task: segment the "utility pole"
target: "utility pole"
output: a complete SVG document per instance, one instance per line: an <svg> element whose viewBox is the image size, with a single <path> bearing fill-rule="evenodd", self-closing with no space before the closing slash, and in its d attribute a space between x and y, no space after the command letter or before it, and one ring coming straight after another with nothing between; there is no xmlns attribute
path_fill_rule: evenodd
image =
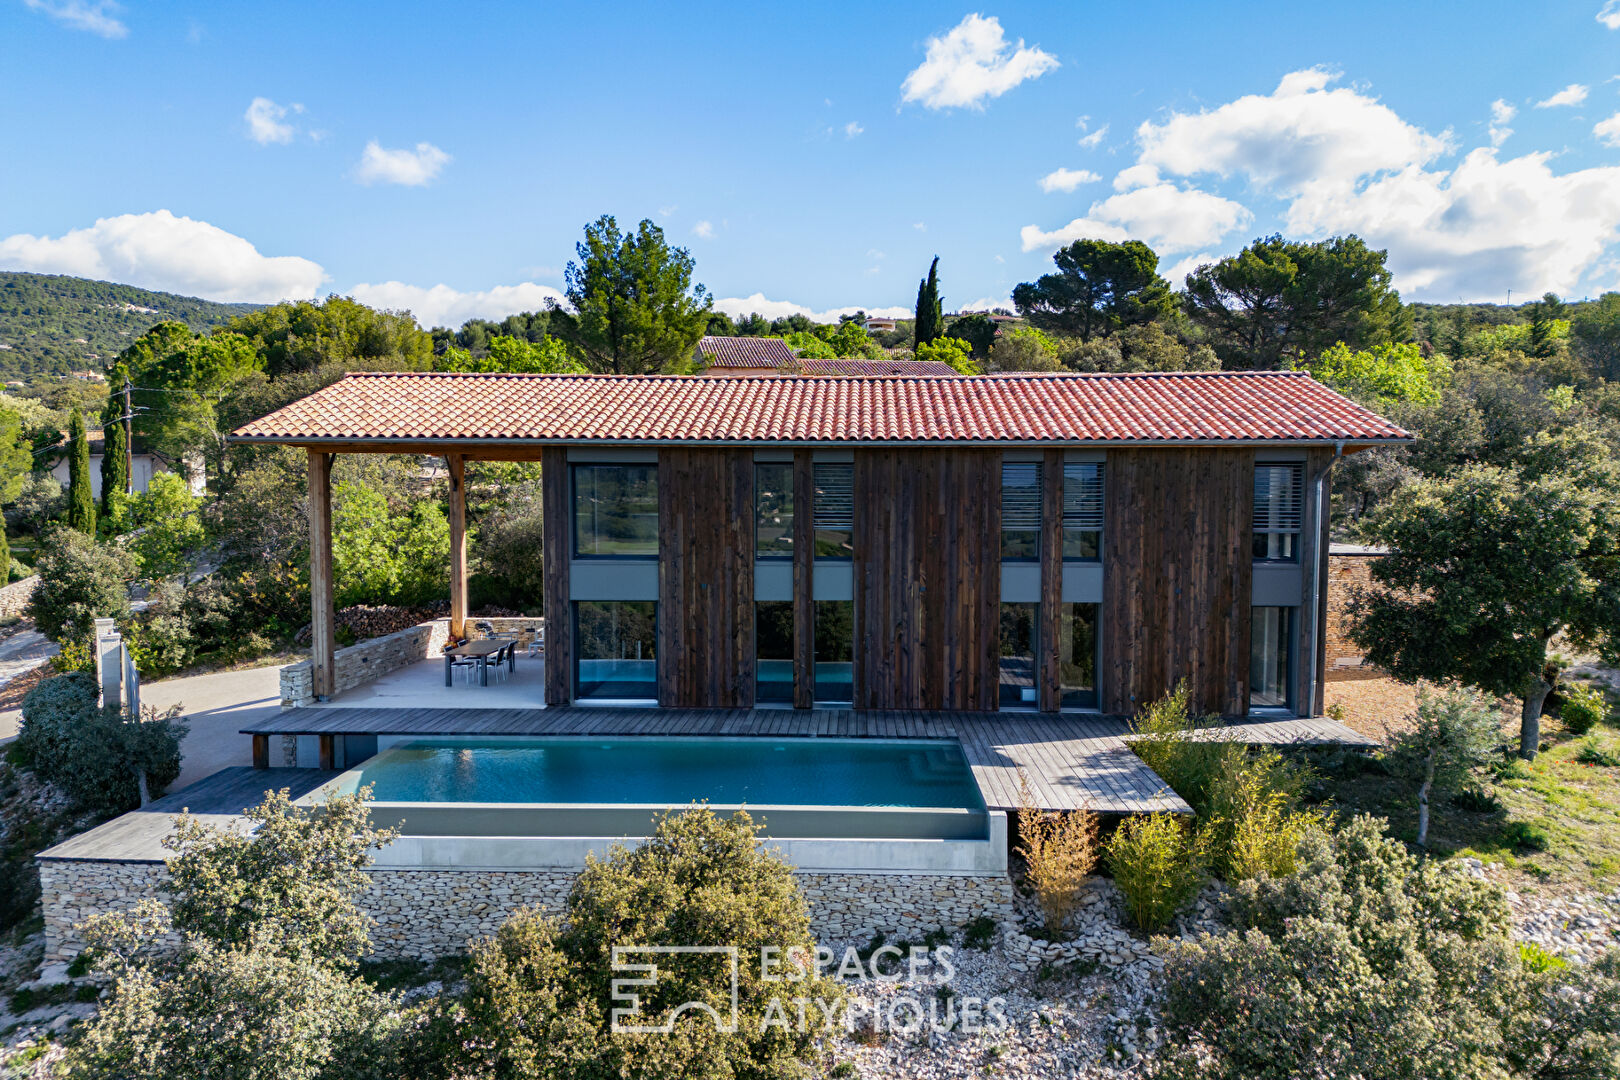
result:
<svg viewBox="0 0 1620 1080"><path fill-rule="evenodd" d="M124 483L127 495L133 495L132 474L133 445L132 438L132 419L133 415L131 403L132 384L126 371L124 380L123 395L123 420L125 440L124 471Z"/></svg>

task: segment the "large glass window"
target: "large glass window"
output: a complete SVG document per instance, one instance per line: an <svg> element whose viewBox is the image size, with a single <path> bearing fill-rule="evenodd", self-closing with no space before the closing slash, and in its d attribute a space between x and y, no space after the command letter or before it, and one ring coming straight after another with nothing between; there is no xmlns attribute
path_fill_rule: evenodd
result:
<svg viewBox="0 0 1620 1080"><path fill-rule="evenodd" d="M760 558L790 558L793 551L793 466L789 463L757 463L755 469L756 556Z"/></svg>
<svg viewBox="0 0 1620 1080"><path fill-rule="evenodd" d="M581 700L602 699L656 699L656 602L575 602L576 698Z"/></svg>
<svg viewBox="0 0 1620 1080"><path fill-rule="evenodd" d="M1005 602L1000 605L1000 652L999 700L1002 707L1038 706L1038 685L1036 677L1036 659L1038 632L1038 603Z"/></svg>
<svg viewBox="0 0 1620 1080"><path fill-rule="evenodd" d="M658 517L657 466L652 464L594 464L573 466L573 481L575 555L582 557L656 557L658 553Z"/></svg>
<svg viewBox="0 0 1620 1080"><path fill-rule="evenodd" d="M853 463L817 462L813 464L814 499L813 506L813 522L815 538L815 557L819 559L852 559L854 526Z"/></svg>
<svg viewBox="0 0 1620 1080"><path fill-rule="evenodd" d="M1289 686L1292 680L1293 656L1293 607L1256 606L1252 611L1250 678L1250 708L1285 708L1289 706Z"/></svg>
<svg viewBox="0 0 1620 1080"><path fill-rule="evenodd" d="M853 603L849 601L816 601L814 616L814 655L815 659L814 696L816 701L840 703L853 701Z"/></svg>
<svg viewBox="0 0 1620 1080"><path fill-rule="evenodd" d="M1276 562L1298 561L1303 508L1303 465L1299 463L1257 465L1255 470L1253 520L1253 554L1255 561Z"/></svg>
<svg viewBox="0 0 1620 1080"><path fill-rule="evenodd" d="M1039 462L1004 462L1002 466L1002 530L1001 557L1003 561L1036 561L1040 559L1042 511L1042 470Z"/></svg>
<svg viewBox="0 0 1620 1080"><path fill-rule="evenodd" d="M794 697L793 635L793 603L788 601L756 602L756 702L792 702Z"/></svg>
<svg viewBox="0 0 1620 1080"><path fill-rule="evenodd" d="M1093 707L1097 704L1096 679L1098 604L1073 602L1061 604L1059 619L1059 667L1061 702L1062 707Z"/></svg>
<svg viewBox="0 0 1620 1080"><path fill-rule="evenodd" d="M1062 505L1063 523L1063 559L1077 561L1098 561L1100 556L1104 511L1104 467L1102 462L1073 462L1064 464Z"/></svg>

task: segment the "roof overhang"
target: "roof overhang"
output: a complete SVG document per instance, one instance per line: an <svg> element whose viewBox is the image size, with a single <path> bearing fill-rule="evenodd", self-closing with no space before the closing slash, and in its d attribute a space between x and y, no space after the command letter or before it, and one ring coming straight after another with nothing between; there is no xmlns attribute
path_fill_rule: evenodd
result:
<svg viewBox="0 0 1620 1080"><path fill-rule="evenodd" d="M957 440L935 439L891 440L719 440L455 438L357 438L230 435L226 442L237 445L275 445L358 453L414 453L437 454L462 451L539 450L547 446L646 447L782 449L945 448L1012 449L1207 448L1340 448L1347 454L1382 446L1398 446L1413 443L1415 438L1361 439L1245 439L1103 440Z"/></svg>

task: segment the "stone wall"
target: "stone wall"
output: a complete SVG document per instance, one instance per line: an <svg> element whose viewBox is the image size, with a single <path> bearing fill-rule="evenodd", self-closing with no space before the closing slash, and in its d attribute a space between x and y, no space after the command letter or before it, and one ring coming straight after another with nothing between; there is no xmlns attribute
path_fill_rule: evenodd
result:
<svg viewBox="0 0 1620 1080"><path fill-rule="evenodd" d="M1353 677L1362 667L1361 649L1348 637L1348 604L1354 591L1371 585L1370 567L1381 552L1330 552L1328 572L1325 676L1329 679L1349 675Z"/></svg>
<svg viewBox="0 0 1620 1080"><path fill-rule="evenodd" d="M401 632L367 640L334 652L334 693L341 693L427 658L439 656L448 637L448 620L440 619L422 623ZM304 707L315 703L312 665L308 660L282 667L280 674L282 708Z"/></svg>
<svg viewBox="0 0 1620 1080"><path fill-rule="evenodd" d="M560 913L575 874L569 870L376 870L367 871L371 882L360 904L375 921L370 937L378 957L433 957L463 951L470 939L492 934L512 911L527 906ZM883 933L892 938L914 937L941 925L956 929L984 914L1000 922L1013 917L1013 891L1007 875L975 875L803 872L797 875L810 907L813 933L828 942ZM46 935L46 963L67 962L83 948L76 927L91 915L131 906L141 899L159 895L158 886L166 872L162 864L56 860L40 860Z"/></svg>
<svg viewBox="0 0 1620 1080"><path fill-rule="evenodd" d="M34 575L20 580L0 588L0 618L4 618L22 615L40 580L38 576Z"/></svg>

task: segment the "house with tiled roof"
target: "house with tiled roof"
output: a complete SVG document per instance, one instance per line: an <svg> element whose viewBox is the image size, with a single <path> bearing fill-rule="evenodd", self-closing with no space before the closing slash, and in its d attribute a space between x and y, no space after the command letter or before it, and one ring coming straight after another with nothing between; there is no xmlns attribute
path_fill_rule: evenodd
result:
<svg viewBox="0 0 1620 1080"><path fill-rule="evenodd" d="M797 356L784 340L778 338L710 335L700 338L696 348L696 358L704 375L723 377L747 377L773 374L796 363Z"/></svg>
<svg viewBox="0 0 1620 1080"><path fill-rule="evenodd" d="M445 457L452 477L451 634L461 635L468 615L462 468L469 459L540 461L545 503L545 705L634 701L695 708L782 707L1130 714L1185 679L1198 709L1230 716L1317 716L1322 708L1327 505L1332 469L1347 454L1410 440L1407 432L1300 373L1215 372L927 377L868 375L744 379L407 373L353 374L236 431L233 442L303 447L310 461L316 693L332 690L328 483L334 453L411 453Z"/></svg>

